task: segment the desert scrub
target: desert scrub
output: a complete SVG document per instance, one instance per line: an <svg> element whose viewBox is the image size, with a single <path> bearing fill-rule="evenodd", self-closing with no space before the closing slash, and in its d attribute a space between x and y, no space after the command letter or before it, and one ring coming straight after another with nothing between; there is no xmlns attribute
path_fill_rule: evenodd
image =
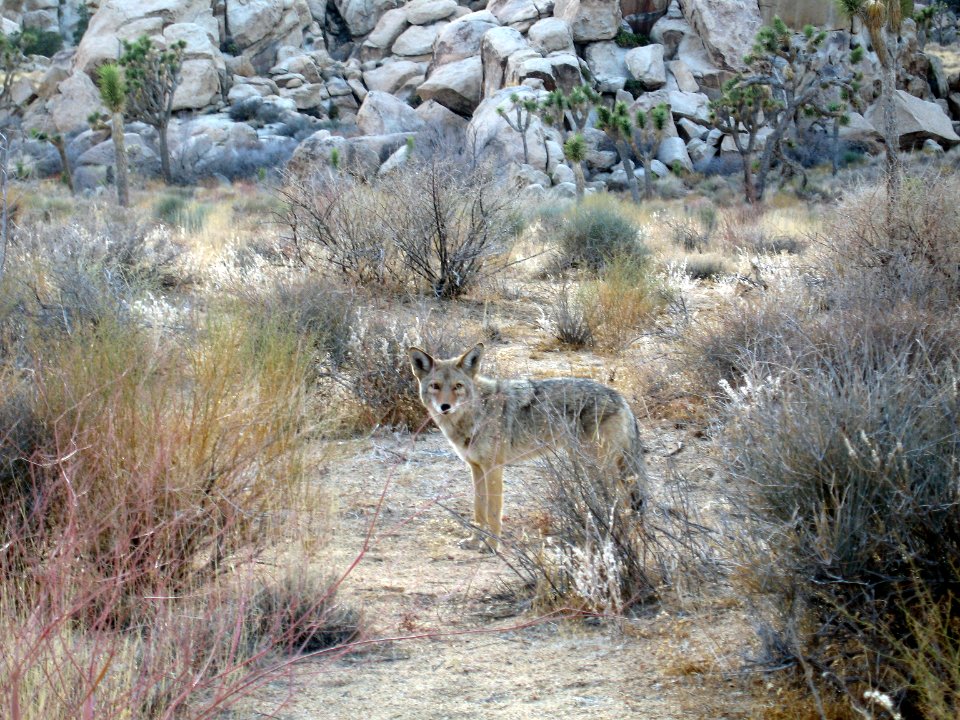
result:
<svg viewBox="0 0 960 720"><path fill-rule="evenodd" d="M555 294L551 303L545 307L541 307L539 324L542 329L563 346L572 349L580 349L593 346L596 340L597 318L593 308L583 301L582 293L564 284Z"/></svg>
<svg viewBox="0 0 960 720"><path fill-rule="evenodd" d="M448 160L431 159L406 162L402 168L368 183L344 170L331 170L305 180L290 177L281 192L285 208L282 219L288 230L287 239L299 263L334 274L355 285L402 294L423 294L443 299L454 299L468 292L481 279L502 270L516 231L515 199L498 188L493 178L482 169L467 170Z"/></svg>
<svg viewBox="0 0 960 720"><path fill-rule="evenodd" d="M633 210L624 203L608 195L593 195L571 209L555 222L544 222L543 231L547 240L555 243L558 268L585 268L593 272L599 272L617 256L630 256L639 264L648 261L650 253L643 241L643 228L634 220Z"/></svg>
<svg viewBox="0 0 960 720"><path fill-rule="evenodd" d="M588 315L595 323L597 344L606 349L615 351L624 348L637 338L642 328L650 324L668 301L667 292L653 272L652 264L645 257L629 254L613 256L607 263L600 279L586 283L581 289L579 295Z"/></svg>

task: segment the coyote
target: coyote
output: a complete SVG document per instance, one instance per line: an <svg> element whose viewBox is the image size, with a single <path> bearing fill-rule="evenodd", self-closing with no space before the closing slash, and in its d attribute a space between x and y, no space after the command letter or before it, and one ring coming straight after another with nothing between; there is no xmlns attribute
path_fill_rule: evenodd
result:
<svg viewBox="0 0 960 720"><path fill-rule="evenodd" d="M432 418L457 453L470 467L474 488L474 520L477 530L461 544L476 549L488 544L495 553L500 539L503 496L503 468L507 464L533 457L574 440L595 457L604 472L616 472L624 479L631 477L638 483L644 478L643 459L636 420L625 399L616 391L593 380L574 378L502 380L478 375L484 347L482 342L454 359L435 359L419 348L411 347L408 351L414 373L419 382L421 400Z"/></svg>

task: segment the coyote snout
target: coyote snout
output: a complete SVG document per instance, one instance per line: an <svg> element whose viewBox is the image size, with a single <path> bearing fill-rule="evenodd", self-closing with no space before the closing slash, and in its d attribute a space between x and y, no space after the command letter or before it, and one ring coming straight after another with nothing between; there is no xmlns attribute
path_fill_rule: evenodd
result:
<svg viewBox="0 0 960 720"><path fill-rule="evenodd" d="M454 359L436 359L414 346L408 350L413 371L419 382L421 401L456 452L470 466L474 487L474 521L479 531L466 541L467 546L480 547L488 534L493 538L487 543L496 551L500 537L503 497L503 469L506 464L533 457L573 439L592 449L602 467L626 477L632 475L640 479L644 473L641 447L635 418L624 398L614 390L592 380L569 378L499 380L478 375L484 346L479 344Z"/></svg>

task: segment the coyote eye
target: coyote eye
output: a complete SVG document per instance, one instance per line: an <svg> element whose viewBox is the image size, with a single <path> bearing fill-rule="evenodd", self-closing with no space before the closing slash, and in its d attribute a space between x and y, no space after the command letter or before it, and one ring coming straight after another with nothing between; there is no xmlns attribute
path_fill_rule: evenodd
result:
<svg viewBox="0 0 960 720"><path fill-rule="evenodd" d="M463 383L456 383L454 389L460 391L458 390L462 390L464 386Z"/></svg>
<svg viewBox="0 0 960 720"><path fill-rule="evenodd" d="M439 384L437 383L434 383L430 384L429 389L432 391L439 391L441 388Z"/></svg>

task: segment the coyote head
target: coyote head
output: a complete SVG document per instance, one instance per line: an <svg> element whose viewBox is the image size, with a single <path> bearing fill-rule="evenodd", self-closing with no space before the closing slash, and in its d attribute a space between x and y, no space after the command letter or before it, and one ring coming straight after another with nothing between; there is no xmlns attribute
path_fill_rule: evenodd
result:
<svg viewBox="0 0 960 720"><path fill-rule="evenodd" d="M474 399L474 379L478 371L484 348L484 344L480 343L458 357L449 359L435 359L423 350L412 346L408 351L413 371L419 382L421 401L432 415L450 415Z"/></svg>

